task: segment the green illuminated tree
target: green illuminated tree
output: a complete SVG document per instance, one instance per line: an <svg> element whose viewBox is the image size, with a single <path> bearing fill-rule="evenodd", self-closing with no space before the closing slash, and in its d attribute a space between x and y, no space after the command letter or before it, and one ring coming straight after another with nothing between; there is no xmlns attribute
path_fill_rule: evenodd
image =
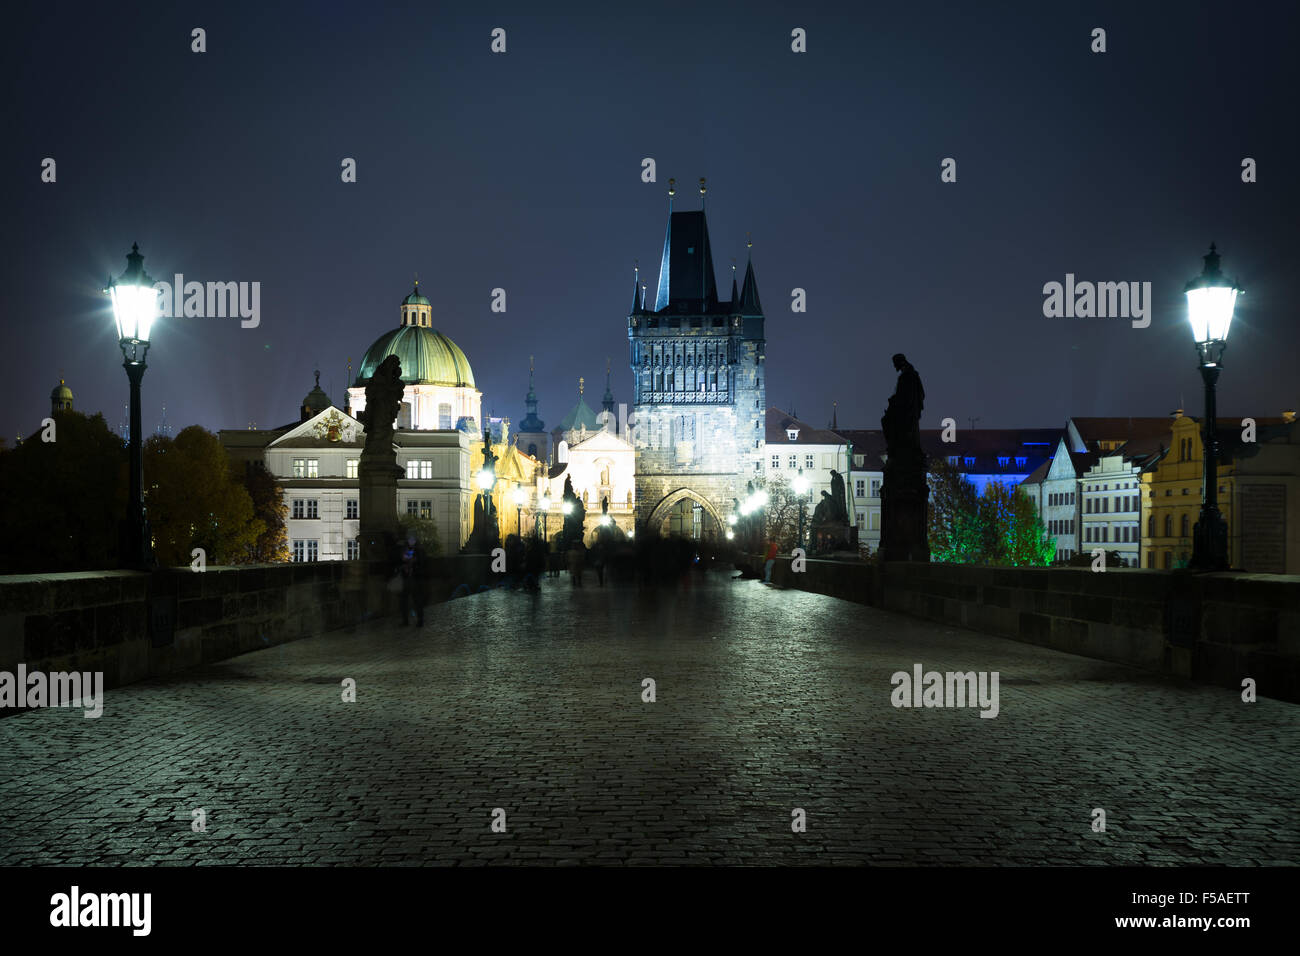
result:
<svg viewBox="0 0 1300 956"><path fill-rule="evenodd" d="M978 494L975 488L955 466L939 457L930 460L928 480L931 491L928 524L928 538L932 561L952 563L980 563L984 561L987 538L983 526Z"/></svg>
<svg viewBox="0 0 1300 956"><path fill-rule="evenodd" d="M1007 566L1044 566L1050 564L1055 554L1055 539L1049 536L1033 502L1022 489L996 480L988 484L979 501L986 563Z"/></svg>

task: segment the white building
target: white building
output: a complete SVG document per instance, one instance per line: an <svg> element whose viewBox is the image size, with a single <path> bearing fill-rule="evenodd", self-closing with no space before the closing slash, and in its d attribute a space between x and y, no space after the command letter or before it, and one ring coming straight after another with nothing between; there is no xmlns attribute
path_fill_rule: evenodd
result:
<svg viewBox="0 0 1300 956"><path fill-rule="evenodd" d="M580 441L568 447L566 459L551 466L548 476L540 485L539 494L549 496L551 503L545 526L549 538L563 526L562 497L566 478L570 479L574 492L583 503L586 513L584 531L589 543L593 540L602 514L602 502L607 498L609 502L608 513L613 523L626 533L634 533L636 497L635 468L635 447L614 432L610 427L590 433Z"/></svg>
<svg viewBox="0 0 1300 956"><path fill-rule="evenodd" d="M345 560L358 557L359 505L358 469L366 431L355 417L365 409L365 386L380 363L391 354L399 357L404 388L394 436L394 452L406 475L398 480L396 513L435 521L444 554L456 552L466 542L472 529L473 500L478 491L473 480L475 454L481 462L481 398L466 356L451 340L432 328L430 302L419 293L417 288L400 303L400 326L381 335L364 354L357 380L348 387L348 410L336 408L318 383L302 402L299 421L272 429L222 430L219 438L236 466L262 464L283 488L288 511L287 528L291 558L296 561Z"/></svg>
<svg viewBox="0 0 1300 956"><path fill-rule="evenodd" d="M768 482L777 478L792 487L794 479L801 474L810 486L806 493L805 534L809 529L814 509L822 499L822 491L830 493L832 486L832 470L837 471L845 481L846 507L850 523L863 532L862 513L855 503L855 489L850 483L854 478L865 480L863 475L852 476L848 440L832 430L815 428L776 407L766 410L766 426L761 473Z"/></svg>

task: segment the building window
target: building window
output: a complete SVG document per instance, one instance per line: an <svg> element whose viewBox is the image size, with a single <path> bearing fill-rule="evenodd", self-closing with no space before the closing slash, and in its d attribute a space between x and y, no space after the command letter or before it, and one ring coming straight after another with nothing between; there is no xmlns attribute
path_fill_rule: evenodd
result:
<svg viewBox="0 0 1300 956"><path fill-rule="evenodd" d="M1010 457L1008 456L998 456L997 460L998 460L999 467L1005 468L1009 465Z"/></svg>
<svg viewBox="0 0 1300 956"><path fill-rule="evenodd" d="M810 454L805 456L805 469L811 470L815 467L814 456Z"/></svg>
<svg viewBox="0 0 1300 956"><path fill-rule="evenodd" d="M306 478L315 478L319 477L319 459L307 459L306 464Z"/></svg>
<svg viewBox="0 0 1300 956"><path fill-rule="evenodd" d="M359 499L347 499L345 505L345 519L359 519Z"/></svg>
<svg viewBox="0 0 1300 956"><path fill-rule="evenodd" d="M292 506L291 517L297 519L315 519L319 517L318 512L318 503L316 499L306 499L296 498L292 500Z"/></svg>
<svg viewBox="0 0 1300 956"><path fill-rule="evenodd" d="M1187 537L1189 533L1189 516L1186 514L1182 514L1180 521L1180 537Z"/></svg>
<svg viewBox="0 0 1300 956"><path fill-rule="evenodd" d="M418 516L419 506L419 502L414 499L408 499L406 503L406 514L409 516L414 517Z"/></svg>
<svg viewBox="0 0 1300 956"><path fill-rule="evenodd" d="M866 483L864 479L857 479L855 482L855 497L860 498L865 497L865 487Z"/></svg>
<svg viewBox="0 0 1300 956"><path fill-rule="evenodd" d="M1148 569L1155 569L1155 551L1149 551L1147 557L1147 565Z"/></svg>
<svg viewBox="0 0 1300 956"><path fill-rule="evenodd" d="M1148 518L1147 534L1149 538L1155 538L1155 516L1151 514Z"/></svg>
<svg viewBox="0 0 1300 956"><path fill-rule="evenodd" d="M880 496L881 479L872 479L870 486L870 496L874 498Z"/></svg>
<svg viewBox="0 0 1300 956"><path fill-rule="evenodd" d="M432 472L432 460L409 460L406 466L406 477L409 479L430 479L433 477Z"/></svg>
<svg viewBox="0 0 1300 956"><path fill-rule="evenodd" d="M356 539L352 539L346 542L346 556L347 560L355 560L359 559L359 543Z"/></svg>
<svg viewBox="0 0 1300 956"><path fill-rule="evenodd" d="M791 470L795 470L798 468L797 459L797 455L791 454L789 457L789 467Z"/></svg>
<svg viewBox="0 0 1300 956"><path fill-rule="evenodd" d="M298 458L293 459L292 476L295 478L302 478L306 477L306 459Z"/></svg>
<svg viewBox="0 0 1300 956"><path fill-rule="evenodd" d="M955 467L957 466L958 456L949 456L947 460L949 465Z"/></svg>
<svg viewBox="0 0 1300 956"><path fill-rule="evenodd" d="M798 436L798 429L788 429L787 434L788 440L792 441L796 441Z"/></svg>
<svg viewBox="0 0 1300 956"><path fill-rule="evenodd" d="M1168 514L1165 516L1164 529L1164 537L1173 537L1173 516Z"/></svg>
<svg viewBox="0 0 1300 956"><path fill-rule="evenodd" d="M292 543L292 561L297 562L314 562L318 560L318 542L313 539L294 539Z"/></svg>
<svg viewBox="0 0 1300 956"><path fill-rule="evenodd" d="M1016 460L1016 467L1019 469L1024 469L1027 464L1027 458L1025 457L1017 456L1015 460Z"/></svg>
<svg viewBox="0 0 1300 956"><path fill-rule="evenodd" d="M1163 564L1165 569L1172 569L1172 551L1166 550L1164 553Z"/></svg>
<svg viewBox="0 0 1300 956"><path fill-rule="evenodd" d="M771 469L780 469L780 455L771 455Z"/></svg>
<svg viewBox="0 0 1300 956"><path fill-rule="evenodd" d="M350 479L358 479L358 471L359 459L348 459L346 462L345 476Z"/></svg>

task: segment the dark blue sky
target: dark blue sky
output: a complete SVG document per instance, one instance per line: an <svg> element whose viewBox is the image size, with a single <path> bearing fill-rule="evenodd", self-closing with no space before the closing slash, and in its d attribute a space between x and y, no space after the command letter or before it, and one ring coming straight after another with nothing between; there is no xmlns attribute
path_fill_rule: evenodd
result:
<svg viewBox="0 0 1300 956"><path fill-rule="evenodd" d="M292 421L318 362L327 391L341 405L347 362L393 325L415 272L435 307L435 325L468 353L488 411L521 420L529 354L536 354L542 417L553 426L573 402L580 374L598 401L607 355L613 359L615 397L629 399L626 328L634 258L653 296L665 223L667 177L679 179L678 209L699 208L694 182L707 175L709 224L720 289L729 290L731 257L743 268L748 231L767 320L769 401L822 425L837 400L843 427L875 427L895 381L889 355L905 351L927 386L926 428L946 416L987 426L1057 426L1069 415L1164 414L1182 402L1199 414L1200 383L1180 292L1212 239L1246 288L1228 349L1219 405L1224 414L1271 414L1300 405L1297 243L1296 17L1294 4L1182 4L838 5L844 12L784 4L658 6L642 14L602 5L486 14L439 5L142 5L26 5L2 40L11 107L4 152L3 328L10 364L4 379L5 439L35 430L62 369L81 408L120 422L128 391L102 286L138 241L153 277L261 282L261 327L249 330L234 319L175 319L157 330L144 390L145 427L152 432L165 401L170 424L224 428ZM1139 331L1122 319L1044 319L1042 285L1070 273L1084 280L1153 282L1153 324ZM359 183L340 183L341 158L357 158ZM1108 53L1089 52L1092 27L1107 28ZM1258 160L1259 183L1240 183L1240 161ZM508 53L489 53L493 27L507 29ZM192 27L207 29L208 53L190 53ZM940 183L942 158L958 160L958 182ZM808 53L790 52L792 28L807 29ZM40 162L57 159L58 183L40 183ZM790 313L793 287L807 290L808 313ZM492 288L507 289L508 312L490 312ZM640 161L655 158L659 182L642 184Z"/></svg>

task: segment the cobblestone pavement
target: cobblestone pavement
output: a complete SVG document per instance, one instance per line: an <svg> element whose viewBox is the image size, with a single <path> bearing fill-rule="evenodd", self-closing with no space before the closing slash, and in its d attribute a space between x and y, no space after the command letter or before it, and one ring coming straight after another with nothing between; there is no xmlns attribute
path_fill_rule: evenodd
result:
<svg viewBox="0 0 1300 956"><path fill-rule="evenodd" d="M33 711L0 720L0 864L556 864L1298 864L1300 853L1296 804L1300 707L1266 699L1246 705L1233 693L716 573L679 590L573 589L564 576L536 596L499 590L434 607L422 633L388 622L251 653L201 670L109 691L101 719L84 719L80 708ZM976 709L893 708L890 677L918 663L927 670L1000 672L1000 714L983 720ZM357 702L341 701L341 680L356 679ZM792 809L806 810L807 832L792 833ZM506 833L491 832L493 808L505 810ZM207 832L191 830L192 810L206 810ZM1106 832L1092 832L1092 809L1106 810ZM657 701L642 702L642 680L655 679Z"/></svg>

